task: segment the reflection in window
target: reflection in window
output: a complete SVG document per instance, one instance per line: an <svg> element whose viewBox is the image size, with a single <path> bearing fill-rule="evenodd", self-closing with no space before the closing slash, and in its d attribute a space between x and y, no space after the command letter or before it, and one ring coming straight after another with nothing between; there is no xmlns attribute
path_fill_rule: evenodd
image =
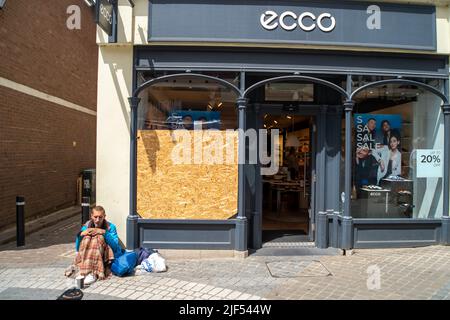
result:
<svg viewBox="0 0 450 320"><path fill-rule="evenodd" d="M314 102L314 85L311 83L305 84L290 82L281 82L279 83L270 83L265 85L265 101L300 102Z"/></svg>
<svg viewBox="0 0 450 320"><path fill-rule="evenodd" d="M142 95L143 101L138 124L139 128L146 130L163 129L169 130L182 129L186 129L190 130L195 129L237 129L236 95L232 90L217 82L191 77L184 77L165 81L156 84L148 88Z"/></svg>

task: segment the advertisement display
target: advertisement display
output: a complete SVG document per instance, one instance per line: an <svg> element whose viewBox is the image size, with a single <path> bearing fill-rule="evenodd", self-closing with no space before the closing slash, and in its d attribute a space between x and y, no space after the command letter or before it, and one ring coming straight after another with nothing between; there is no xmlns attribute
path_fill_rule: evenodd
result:
<svg viewBox="0 0 450 320"><path fill-rule="evenodd" d="M401 146L402 134L402 119L400 115L390 114L354 114L356 157L355 155L354 183L357 198L361 200L362 210L367 218L383 215L391 217L407 217L411 215L412 203L412 181L402 176L402 150Z"/></svg>
<svg viewBox="0 0 450 320"><path fill-rule="evenodd" d="M355 183L358 188L369 185L372 186L378 186L383 178L401 177L401 170L402 158L400 145L401 143L401 126L402 120L400 115L384 114L355 114L354 117L356 133L356 166L355 171L356 179Z"/></svg>
<svg viewBox="0 0 450 320"><path fill-rule="evenodd" d="M437 149L417 149L417 158L416 162L417 170L417 178L441 178L443 175L443 162L441 159L444 153L443 150Z"/></svg>

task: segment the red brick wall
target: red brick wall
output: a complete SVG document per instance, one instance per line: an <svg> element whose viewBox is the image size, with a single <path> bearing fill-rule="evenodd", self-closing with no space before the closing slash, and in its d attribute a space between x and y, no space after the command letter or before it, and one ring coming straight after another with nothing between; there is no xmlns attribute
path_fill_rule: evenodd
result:
<svg viewBox="0 0 450 320"><path fill-rule="evenodd" d="M15 195L25 195L27 218L44 214L75 204L76 198L76 180L81 170L87 168L95 168L96 138L96 117L0 86L0 229L15 222ZM0 12L0 76L90 109L96 111L97 67L98 52L96 46L94 15L82 0L9 0ZM81 30L67 30L66 21L69 16L66 12L68 5L79 5L81 12Z"/></svg>
<svg viewBox="0 0 450 320"><path fill-rule="evenodd" d="M96 42L96 30L93 11L82 0L16 0L7 2L4 9L0 11L0 76L86 107L95 109L96 101L97 66L98 56ZM69 16L66 12L69 5L78 5L81 10L81 30L69 30L65 24Z"/></svg>

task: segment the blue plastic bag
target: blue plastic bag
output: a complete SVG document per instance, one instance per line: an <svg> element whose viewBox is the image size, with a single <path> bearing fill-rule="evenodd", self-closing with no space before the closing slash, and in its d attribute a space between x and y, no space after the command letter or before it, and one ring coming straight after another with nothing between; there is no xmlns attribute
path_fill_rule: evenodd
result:
<svg viewBox="0 0 450 320"><path fill-rule="evenodd" d="M158 252L149 248L140 247L138 255L137 265L139 265L152 254L156 252Z"/></svg>
<svg viewBox="0 0 450 320"><path fill-rule="evenodd" d="M114 260L111 266L111 270L114 275L122 277L132 273L132 272L136 266L138 257L136 253L134 252L126 252Z"/></svg>

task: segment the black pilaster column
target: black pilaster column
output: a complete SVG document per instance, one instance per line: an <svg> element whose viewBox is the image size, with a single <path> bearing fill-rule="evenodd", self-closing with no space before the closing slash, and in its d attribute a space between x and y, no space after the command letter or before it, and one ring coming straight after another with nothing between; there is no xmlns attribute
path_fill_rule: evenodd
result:
<svg viewBox="0 0 450 320"><path fill-rule="evenodd" d="M341 227L341 249L351 249L353 246L352 236L353 234L353 221L351 216L350 201L351 203L352 173L352 141L351 137L352 129L352 114L355 102L349 100L344 103L345 121L345 190L345 195L344 210L342 218Z"/></svg>
<svg viewBox="0 0 450 320"><path fill-rule="evenodd" d="M448 102L442 106L444 117L444 161L443 184L443 205L442 228L441 243L445 245L450 245L450 228L449 205L449 196L450 190L449 186L450 172L449 168L450 152L450 104Z"/></svg>
<svg viewBox="0 0 450 320"><path fill-rule="evenodd" d="M236 251L247 251L247 219L245 210L246 206L245 201L245 174L244 170L246 161L246 145L245 141L246 121L246 113L247 99L241 98L237 100L239 116L239 131L238 146L239 144L238 153L238 212L236 228L235 247Z"/></svg>
<svg viewBox="0 0 450 320"><path fill-rule="evenodd" d="M258 249L262 247L262 198L263 194L262 189L262 181L260 161L259 156L257 159L257 165L255 165L255 189L254 202L253 221L253 243L254 249ZM260 108L259 104L254 106L255 112L254 116L256 117L255 122L255 128L258 130L262 128L260 113ZM260 149L260 138L258 134L258 143L257 150L259 155Z"/></svg>
<svg viewBox="0 0 450 320"><path fill-rule="evenodd" d="M131 110L130 117L130 186L129 201L130 205L129 210L129 214L127 218L126 237L126 244L127 250L134 250L139 246L138 242L139 240L138 229L137 202L137 111L140 100L141 99L137 97L128 98Z"/></svg>

